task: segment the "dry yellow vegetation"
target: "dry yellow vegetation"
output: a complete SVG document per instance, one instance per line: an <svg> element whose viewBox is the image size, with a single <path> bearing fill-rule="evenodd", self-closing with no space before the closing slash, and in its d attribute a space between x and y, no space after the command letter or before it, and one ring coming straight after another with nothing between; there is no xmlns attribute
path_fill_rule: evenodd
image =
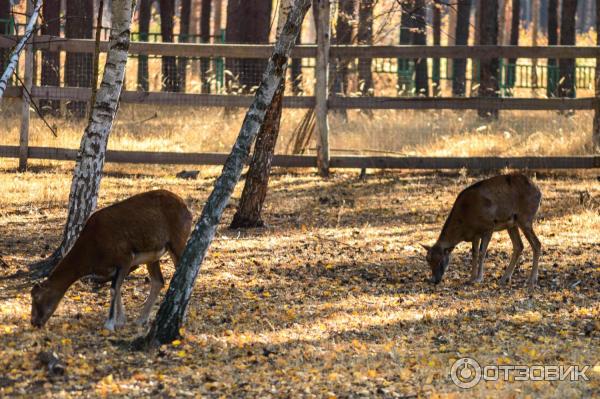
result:
<svg viewBox="0 0 600 399"><path fill-rule="evenodd" d="M207 396L212 397L432 397L591 397L600 393L600 229L600 182L594 172L532 174L544 195L536 230L543 245L539 288L532 295L524 288L532 257L528 245L510 288L496 285L510 257L511 244L505 232L493 236L483 284L465 287L469 271L469 244L459 245L444 283L434 288L426 280L430 275L419 243L433 243L458 191L485 175L433 172L370 172L366 180L359 180L357 171L336 172L329 180L321 180L311 171L275 170L265 211L268 229L233 231L226 229L241 189L239 184L197 281L182 338L152 354L128 351L126 344L144 331L130 325L113 335L102 329L109 302L108 285L98 289L81 282L75 283L43 331L29 326L30 306L29 288L14 280L0 280L0 396L89 397ZM57 243L64 223L72 163L35 162L28 173L14 173L15 161L3 161L0 172L0 253L8 267L0 271L5 276L48 253ZM219 168L202 168L199 180L180 180L173 177L180 168L107 165L99 200L100 207L151 188L167 188L182 196L198 216ZM452 362L467 355L483 364L595 364L588 382L483 382L464 392L448 378ZM137 314L149 288L143 271L137 271L124 283L124 303L131 321ZM55 350L66 364L66 375L49 378L37 359L39 351ZM162 267L168 280L172 274L172 265L166 259Z"/></svg>

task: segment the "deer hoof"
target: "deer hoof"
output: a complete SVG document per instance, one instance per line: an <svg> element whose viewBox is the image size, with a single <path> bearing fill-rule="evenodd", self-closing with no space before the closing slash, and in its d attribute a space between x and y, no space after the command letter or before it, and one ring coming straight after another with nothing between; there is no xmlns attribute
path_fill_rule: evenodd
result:
<svg viewBox="0 0 600 399"><path fill-rule="evenodd" d="M105 329L110 331L113 332L115 331L115 324L114 320L110 319L109 319L104 323L104 327Z"/></svg>

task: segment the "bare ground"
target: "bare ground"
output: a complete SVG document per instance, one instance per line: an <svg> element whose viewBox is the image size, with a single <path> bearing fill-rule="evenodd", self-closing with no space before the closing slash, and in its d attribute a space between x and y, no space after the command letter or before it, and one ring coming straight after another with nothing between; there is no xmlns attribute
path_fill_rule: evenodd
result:
<svg viewBox="0 0 600 399"><path fill-rule="evenodd" d="M357 171L337 172L327 181L312 173L278 169L273 177L265 215L268 228L249 231L227 230L241 187L240 183L196 284L182 338L152 354L128 351L127 344L144 331L131 325L114 334L101 329L108 310L108 285L99 288L76 282L44 329L35 330L29 325L30 299L26 280L0 280L0 396L89 397L103 396L312 397L459 397L466 393L479 397L590 397L600 394L600 188L598 173L532 173L544 194L536 229L543 245L539 288L533 294L524 288L532 256L528 245L510 288L496 285L510 257L510 242L506 233L494 234L482 284L467 287L469 245L458 246L443 284L435 288L425 281L429 273L419 243L433 243L458 191L485 175L433 172L370 172L365 180L359 180ZM35 163L30 172L16 175L13 162L0 163L0 255L7 265L0 272L5 276L46 255L57 245L65 218L71 164ZM183 196L197 215L211 188L217 169L204 169L198 180L175 180L176 168L108 166L101 192L100 207L151 188L167 188ZM589 382L483 382L466 392L455 386L448 377L454 360L468 355L483 364L593 364ZM130 321L137 315L149 288L144 271L138 270L124 284L124 301ZM66 362L66 375L49 377L36 359L38 352L53 350ZM174 268L167 258L161 263L168 280Z"/></svg>

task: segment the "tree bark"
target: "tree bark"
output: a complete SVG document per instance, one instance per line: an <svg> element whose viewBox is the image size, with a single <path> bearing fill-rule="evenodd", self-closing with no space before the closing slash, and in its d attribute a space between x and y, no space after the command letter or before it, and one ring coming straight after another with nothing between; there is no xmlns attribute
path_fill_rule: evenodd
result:
<svg viewBox="0 0 600 399"><path fill-rule="evenodd" d="M496 45L498 33L498 0L486 0L480 2L480 22L479 26L480 40L480 44L485 45ZM480 61L480 83L478 93L480 97L497 97L499 88L498 76L499 68L499 61L497 57L492 59L484 59ZM486 118L498 118L498 109L478 109L478 116Z"/></svg>
<svg viewBox="0 0 600 399"><path fill-rule="evenodd" d="M6 67L0 78L0 104L1 104L4 93L9 81L15 70L18 64L20 54L25 47L27 40L35 33L35 27L42 5L42 0L37 0L34 6L26 26L25 32L18 42L14 49L12 50L8 59ZM27 12L29 12L29 6L33 4L28 3L27 8ZM23 101L28 101L24 96Z"/></svg>
<svg viewBox="0 0 600 399"><path fill-rule="evenodd" d="M227 5L227 28L226 39L228 43L252 43L259 44L268 42L269 38L270 21L272 8L272 2L261 0L228 0ZM237 76L243 92L248 93L261 82L261 76L266 65L266 61L262 59L227 59L227 68L235 76Z"/></svg>
<svg viewBox="0 0 600 399"><path fill-rule="evenodd" d="M47 276L56 264L70 249L74 243L88 218L95 209L103 170L108 139L117 110L119 98L122 90L130 40L130 30L134 0L112 0L111 5L112 24L109 46L102 81L98 90L91 116L82 138L76 161L69 197L69 210L61 244L55 252L47 259L30 266L32 270L32 278Z"/></svg>
<svg viewBox="0 0 600 399"><path fill-rule="evenodd" d="M139 11L139 41L148 41L150 28L152 0L140 0ZM138 57L137 86L139 91L149 91L149 80L148 59L147 55L140 54Z"/></svg>
<svg viewBox="0 0 600 399"><path fill-rule="evenodd" d="M373 16L374 0L361 0L359 8L358 41L358 44L365 45L373 45ZM374 95L373 91L372 58L360 58L358 66L358 77L360 84L360 90L363 96L366 95Z"/></svg>
<svg viewBox="0 0 600 399"><path fill-rule="evenodd" d="M159 0L160 8L161 34L162 42L173 42L175 2L175 0ZM162 90L168 92L175 92L179 91L179 82L176 61L176 57L172 56L162 56Z"/></svg>
<svg viewBox="0 0 600 399"><path fill-rule="evenodd" d="M0 21L0 35L7 35L11 33L10 30L11 8L11 4L10 0L0 0L0 19L3 21ZM0 48L0 71L4 72L8 64L9 49Z"/></svg>
<svg viewBox="0 0 600 399"><path fill-rule="evenodd" d="M290 65L290 76L292 87L292 91L293 95L301 95L303 91L302 80L302 58L292 58ZM297 38L296 45L302 44L301 43L302 28L299 33Z"/></svg>
<svg viewBox="0 0 600 399"><path fill-rule="evenodd" d="M595 90L596 104L594 112L593 126L592 137L592 144L593 148L596 152L600 152L600 57L596 58L595 77ZM596 10L596 40L597 46L600 46L600 0L595 0Z"/></svg>
<svg viewBox="0 0 600 399"><path fill-rule="evenodd" d="M575 18L577 6L577 0L563 0L563 4L561 16L560 39L560 45L575 45ZM559 59L559 71L560 75L558 83L558 92L560 97L575 97L575 59Z"/></svg>
<svg viewBox="0 0 600 399"><path fill-rule="evenodd" d="M520 0L512 0L512 13L511 17L510 40L510 45L518 46L519 42L520 14L521 9L521 5ZM507 87L512 88L514 87L516 79L516 67L517 59L512 58L507 61L509 65L507 71Z"/></svg>
<svg viewBox="0 0 600 399"><path fill-rule="evenodd" d="M548 45L558 45L558 0L548 0L547 15L548 13L548 23L547 27ZM556 70L557 63L557 59L548 59L547 64L548 68L547 73L547 97L558 97L557 87L558 79L558 74Z"/></svg>
<svg viewBox="0 0 600 399"><path fill-rule="evenodd" d="M210 39L210 24L211 4L212 0L202 0L200 22L200 35L202 43L209 43ZM202 86L202 93L210 93L210 81L209 76L210 62L210 58L202 58L200 62L200 71ZM218 31L217 27L215 27L215 31ZM217 22L215 19L215 25Z"/></svg>
<svg viewBox="0 0 600 399"><path fill-rule="evenodd" d="M231 228L250 228L265 226L261 216L268 189L268 184L272 161L279 132L282 109L282 101L285 88L285 74L275 93L257 137L252 160L247 175L239 206L230 225ZM277 25L277 36L279 37L290 12L293 6L294 0L281 0Z"/></svg>
<svg viewBox="0 0 600 399"><path fill-rule="evenodd" d="M433 37L433 46L441 46L441 4L435 4L431 7L433 7L432 29ZM441 71L440 58L434 58L432 65L432 84L433 96L437 96L441 95L441 82L440 77Z"/></svg>
<svg viewBox="0 0 600 399"><path fill-rule="evenodd" d="M89 39L93 37L93 25L94 7L93 0L66 0L66 13L65 38L82 38ZM93 55L89 53L81 53L67 52L66 57L64 75L65 73L65 85L71 87L91 87L92 83L92 75ZM87 103L80 101L72 101L67 104L67 108L73 117L82 118L86 116Z"/></svg>
<svg viewBox="0 0 600 399"><path fill-rule="evenodd" d="M336 28L336 43L340 45L350 45L353 41L353 28L356 17L356 0L339 0L339 7ZM352 61L348 59L337 59L337 72L334 79L333 90L333 95L341 95L348 94L349 80L349 63Z"/></svg>
<svg viewBox="0 0 600 399"><path fill-rule="evenodd" d="M253 103L247 113L236 141L210 196L194 229L171 281L165 298L147 335L136 342L135 346L147 348L170 342L179 337L179 331L185 319L187 308L200 267L214 236L223 212L238 181L253 140L257 134L278 88L285 75L287 61L305 15L310 5L310 0L297 0L275 46L274 52L269 61Z"/></svg>
<svg viewBox="0 0 600 399"><path fill-rule="evenodd" d="M458 0L457 11L455 41L455 45L468 45L471 7L471 0ZM453 73L454 71L452 86L452 90L453 96L465 96L466 92L466 71L467 59L455 59L453 62Z"/></svg>
<svg viewBox="0 0 600 399"><path fill-rule="evenodd" d="M416 0L413 15L415 23L415 28L413 31L413 45L427 45L427 26L426 15L425 0ZM416 95L421 96L429 97L428 67L427 62L427 58L414 58L415 70L415 83Z"/></svg>
<svg viewBox="0 0 600 399"><path fill-rule="evenodd" d="M179 42L184 43L189 41L190 30L191 4L191 0L182 0L181 3L180 26ZM178 77L178 91L185 92L186 90L188 57L180 57L177 59Z"/></svg>
<svg viewBox="0 0 600 399"><path fill-rule="evenodd" d="M48 51L44 50L41 55L42 59L41 72L41 86L47 86L60 87L60 52L54 51ZM60 0L45 0L42 9L43 20L45 21L41 28L41 33L45 35L60 36ZM40 99L39 104L40 111L44 115L50 114L58 117L60 111L60 101L56 100L52 100Z"/></svg>

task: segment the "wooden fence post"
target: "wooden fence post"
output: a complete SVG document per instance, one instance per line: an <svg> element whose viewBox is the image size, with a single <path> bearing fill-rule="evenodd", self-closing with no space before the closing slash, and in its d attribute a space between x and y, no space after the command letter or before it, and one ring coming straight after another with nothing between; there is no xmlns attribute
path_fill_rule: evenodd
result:
<svg viewBox="0 0 600 399"><path fill-rule="evenodd" d="M318 130L317 141L317 165L321 176L328 177L330 160L329 147L329 135L328 106L327 102L329 93L329 55L331 30L330 23L330 16L331 4L330 0L318 0L317 46L317 53L315 74L316 76L315 99L316 117L316 125Z"/></svg>
<svg viewBox="0 0 600 399"><path fill-rule="evenodd" d="M19 163L18 170L23 171L27 170L28 150L29 126L30 118L30 96L26 93L31 93L33 77L33 45L31 44L33 40L33 35L30 40L30 44L27 44L25 55L24 84L21 95L22 101L22 113L20 130L19 151ZM32 0L27 0L26 7L26 13L29 18L33 10L33 5Z"/></svg>

